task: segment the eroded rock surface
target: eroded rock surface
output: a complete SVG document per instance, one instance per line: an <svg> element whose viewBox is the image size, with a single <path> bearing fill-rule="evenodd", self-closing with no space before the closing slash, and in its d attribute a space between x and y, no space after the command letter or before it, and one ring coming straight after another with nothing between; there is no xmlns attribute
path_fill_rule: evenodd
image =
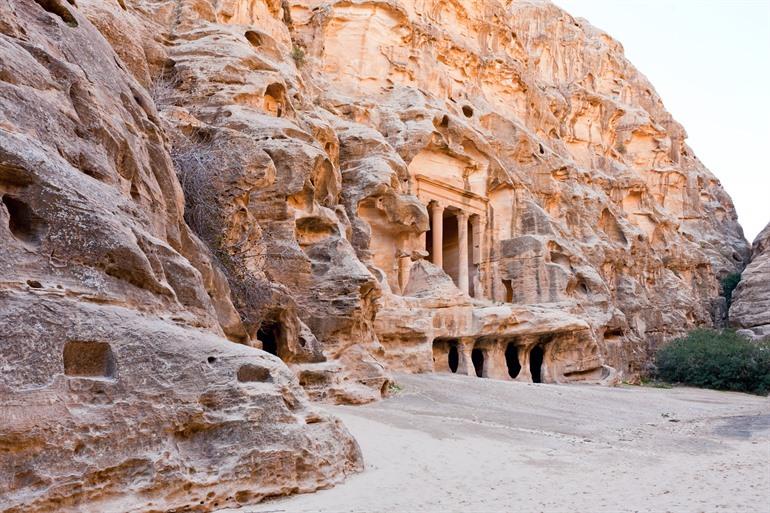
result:
<svg viewBox="0 0 770 513"><path fill-rule="evenodd" d="M362 466L358 448L342 425L309 407L303 387L316 400L355 403L373 401L388 391L391 370L457 372L499 379L554 382L631 380L644 366L658 343L695 327L721 321L719 278L744 268L750 254L726 191L685 145L685 130L669 116L651 84L624 58L620 43L544 1L340 0L0 0L0 302L0 398L4 409L0 463L3 508L13 511L156 511L187 506L202 510L331 485Z"/></svg>
<svg viewBox="0 0 770 513"><path fill-rule="evenodd" d="M746 265L749 254L730 199L685 143L686 132L667 112L651 84L624 58L621 45L583 20L577 20L545 1L514 2L405 0L393 2L299 1L290 2L293 44L304 53L303 79L317 88L315 104L345 121L339 136L344 200L357 254L378 276L383 293L374 325L391 369L418 371L447 370L503 379L559 381L631 378L644 366L658 343L693 327L721 321L725 313L717 279Z"/></svg>
<svg viewBox="0 0 770 513"><path fill-rule="evenodd" d="M7 512L109 512L189 510L202 511L259 501L266 496L313 490L335 484L362 467L359 447L340 422L312 408L293 373L276 357L224 338L246 336L223 272L183 220L184 200L158 113L138 74L127 71L147 61L121 58L86 17L86 2L1 1L0 8L0 370L0 510Z"/></svg>
<svg viewBox="0 0 770 513"><path fill-rule="evenodd" d="M751 262L744 271L733 295L733 300L730 310L730 322L734 327L751 332L752 336L758 338L770 337L770 223L757 237L754 242Z"/></svg>
<svg viewBox="0 0 770 513"><path fill-rule="evenodd" d="M378 397L388 385L387 367L425 372L448 364L449 352L458 351L460 368L489 377L565 381L636 375L658 343L695 326L720 322L724 315L717 279L744 266L749 256L731 203L717 180L686 147L684 129L671 118L651 85L624 58L619 43L546 2L351 2L167 1L115 5L88 1L82 7L116 48L139 81L146 80L169 143L186 199L185 219L206 244L228 281L237 317L220 301L214 303L220 327L230 339L269 350L289 364L316 399L361 403ZM121 44L127 31L143 46Z"/></svg>

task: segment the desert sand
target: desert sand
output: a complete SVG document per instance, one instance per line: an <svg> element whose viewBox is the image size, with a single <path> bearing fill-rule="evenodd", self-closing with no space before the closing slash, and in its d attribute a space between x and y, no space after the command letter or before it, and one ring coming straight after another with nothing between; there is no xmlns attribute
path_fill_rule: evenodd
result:
<svg viewBox="0 0 770 513"><path fill-rule="evenodd" d="M271 501L238 512L356 513L393 512L706 512L770 512L770 399L748 395L686 388L616 387L529 384L447 375L399 375L400 392L384 401L364 406L339 406L327 408L343 419L361 445L367 470L333 489Z"/></svg>

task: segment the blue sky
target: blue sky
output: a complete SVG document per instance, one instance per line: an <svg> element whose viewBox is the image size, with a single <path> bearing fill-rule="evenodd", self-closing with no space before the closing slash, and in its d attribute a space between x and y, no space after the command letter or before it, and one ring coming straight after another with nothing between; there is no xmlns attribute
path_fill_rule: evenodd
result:
<svg viewBox="0 0 770 513"><path fill-rule="evenodd" d="M574 16L583 18L621 42L630 61L650 79L670 112L685 128L689 135L688 143L704 163L720 180L734 201L747 238L750 242L770 220L770 0L552 0Z"/></svg>

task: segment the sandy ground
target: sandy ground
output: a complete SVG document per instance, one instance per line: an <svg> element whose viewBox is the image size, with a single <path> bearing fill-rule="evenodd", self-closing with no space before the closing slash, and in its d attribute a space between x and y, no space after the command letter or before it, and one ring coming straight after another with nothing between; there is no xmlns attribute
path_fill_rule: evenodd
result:
<svg viewBox="0 0 770 513"><path fill-rule="evenodd" d="M237 512L367 513L422 512L609 512L719 512L770 513L770 399L747 395L684 388L668 389L633 387L615 388L524 384L448 375L396 376L403 390L388 400L365 406L327 408L342 418L362 446L367 470L333 489L267 502Z"/></svg>

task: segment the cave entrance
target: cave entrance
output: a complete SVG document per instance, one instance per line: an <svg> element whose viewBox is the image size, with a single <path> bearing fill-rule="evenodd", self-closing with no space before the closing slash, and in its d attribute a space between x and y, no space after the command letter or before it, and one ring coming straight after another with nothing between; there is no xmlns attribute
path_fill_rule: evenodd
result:
<svg viewBox="0 0 770 513"><path fill-rule="evenodd" d="M521 365L518 356L518 347L512 342L508 343L505 352L505 358L509 376L514 379L518 376L521 370Z"/></svg>
<svg viewBox="0 0 770 513"><path fill-rule="evenodd" d="M33 212L31 208L24 202L9 195L2 195L2 203L9 213L9 229L14 237L23 242L33 244L37 244L42 240L42 236L46 228L45 222Z"/></svg>
<svg viewBox="0 0 770 513"><path fill-rule="evenodd" d="M284 106L286 102L285 99L284 88L280 83L275 83L268 86L265 92L264 99L264 110L275 117L282 117L284 114Z"/></svg>
<svg viewBox="0 0 770 513"><path fill-rule="evenodd" d="M257 333L257 337L262 343L262 349L269 353L280 357L278 350L278 342L280 339L281 332L280 325L276 323L263 323Z"/></svg>
<svg viewBox="0 0 770 513"><path fill-rule="evenodd" d="M460 368L461 357L459 344L457 339L448 339L440 338L433 341L433 358L434 370L438 372L446 372L457 373Z"/></svg>
<svg viewBox="0 0 770 513"><path fill-rule="evenodd" d="M449 368L452 373L456 373L458 369L459 363L459 355L458 348L456 344L451 344L449 348L448 355L448 362Z"/></svg>
<svg viewBox="0 0 770 513"><path fill-rule="evenodd" d="M484 365L484 355L482 350L477 348L472 349L471 359L474 367L475 373L477 377L483 377Z"/></svg>
<svg viewBox="0 0 770 513"><path fill-rule="evenodd" d="M505 302L508 303L512 303L513 301L513 291L512 284L511 280L507 279L503 279L502 281L505 291Z"/></svg>
<svg viewBox="0 0 770 513"><path fill-rule="evenodd" d="M530 360L529 365L533 383L542 383L542 368L544 356L544 348L540 345L536 345L530 352Z"/></svg>

